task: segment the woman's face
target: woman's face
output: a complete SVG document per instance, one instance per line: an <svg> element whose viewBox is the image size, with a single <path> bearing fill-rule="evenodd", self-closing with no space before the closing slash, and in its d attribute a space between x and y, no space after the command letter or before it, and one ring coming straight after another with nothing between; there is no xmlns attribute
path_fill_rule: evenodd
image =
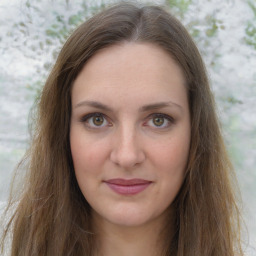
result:
<svg viewBox="0 0 256 256"><path fill-rule="evenodd" d="M180 68L167 53L157 46L144 43L125 43L101 50L87 62L75 81L72 90L72 109L70 139L72 155L76 177L81 191L93 210L93 214L101 221L124 226L138 226L162 219L169 205L173 202L183 182L190 144L190 115L184 77Z"/></svg>

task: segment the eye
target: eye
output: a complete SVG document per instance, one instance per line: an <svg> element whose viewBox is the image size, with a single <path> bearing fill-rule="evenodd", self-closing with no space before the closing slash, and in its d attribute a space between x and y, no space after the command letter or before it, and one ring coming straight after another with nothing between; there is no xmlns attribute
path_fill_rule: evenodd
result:
<svg viewBox="0 0 256 256"><path fill-rule="evenodd" d="M153 124L156 126L162 126L165 122L166 121L164 117L154 117L152 120Z"/></svg>
<svg viewBox="0 0 256 256"><path fill-rule="evenodd" d="M174 124L174 119L170 116L165 114L152 114L149 118L146 124L147 125L156 128L168 128L173 122Z"/></svg>
<svg viewBox="0 0 256 256"><path fill-rule="evenodd" d="M81 120L87 127L92 128L100 128L108 126L110 126L110 124L102 113L92 113L85 115Z"/></svg>

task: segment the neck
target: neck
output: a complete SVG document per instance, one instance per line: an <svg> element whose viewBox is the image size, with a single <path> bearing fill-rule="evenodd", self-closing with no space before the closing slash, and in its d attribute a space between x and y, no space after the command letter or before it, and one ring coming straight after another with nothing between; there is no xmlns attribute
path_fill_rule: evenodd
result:
<svg viewBox="0 0 256 256"><path fill-rule="evenodd" d="M158 256L162 254L163 250L166 245L163 243L165 235L164 228L165 224L163 220L164 219L137 226L130 227L117 225L109 222L105 220L97 219L97 217L93 220L95 229L97 244L98 252L95 254L98 256L131 256L129 255L138 256L144 255L151 256Z"/></svg>

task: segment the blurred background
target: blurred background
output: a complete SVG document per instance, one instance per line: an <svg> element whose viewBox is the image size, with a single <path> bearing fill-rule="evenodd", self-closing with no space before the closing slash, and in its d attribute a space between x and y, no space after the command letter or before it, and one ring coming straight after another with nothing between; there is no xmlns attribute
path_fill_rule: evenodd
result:
<svg viewBox="0 0 256 256"><path fill-rule="evenodd" d="M137 1L164 5L182 21L196 42L207 66L212 88L215 95L226 143L236 171L243 201L242 212L248 229L244 231L244 241L248 256L256 255L256 96L256 0L167 0L165 1ZM29 114L62 45L73 30L91 15L110 3L118 1L62 0L0 0L0 203L4 204L8 199L10 184L15 167L27 149L30 140L29 131Z"/></svg>

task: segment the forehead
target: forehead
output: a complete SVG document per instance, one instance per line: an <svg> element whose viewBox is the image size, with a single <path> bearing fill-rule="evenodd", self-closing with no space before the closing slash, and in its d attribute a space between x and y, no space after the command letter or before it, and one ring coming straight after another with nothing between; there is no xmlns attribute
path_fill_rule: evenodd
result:
<svg viewBox="0 0 256 256"><path fill-rule="evenodd" d="M168 53L156 45L147 43L124 43L119 45L116 45L103 49L93 56L85 65L75 81L72 90L72 102L78 102L87 98L95 98L98 100L103 100L109 103L121 99L126 102L133 102L137 100L142 101L158 101L156 100L167 101L176 97L177 101L182 101L186 100L186 89L184 76L182 70L170 56Z"/></svg>

